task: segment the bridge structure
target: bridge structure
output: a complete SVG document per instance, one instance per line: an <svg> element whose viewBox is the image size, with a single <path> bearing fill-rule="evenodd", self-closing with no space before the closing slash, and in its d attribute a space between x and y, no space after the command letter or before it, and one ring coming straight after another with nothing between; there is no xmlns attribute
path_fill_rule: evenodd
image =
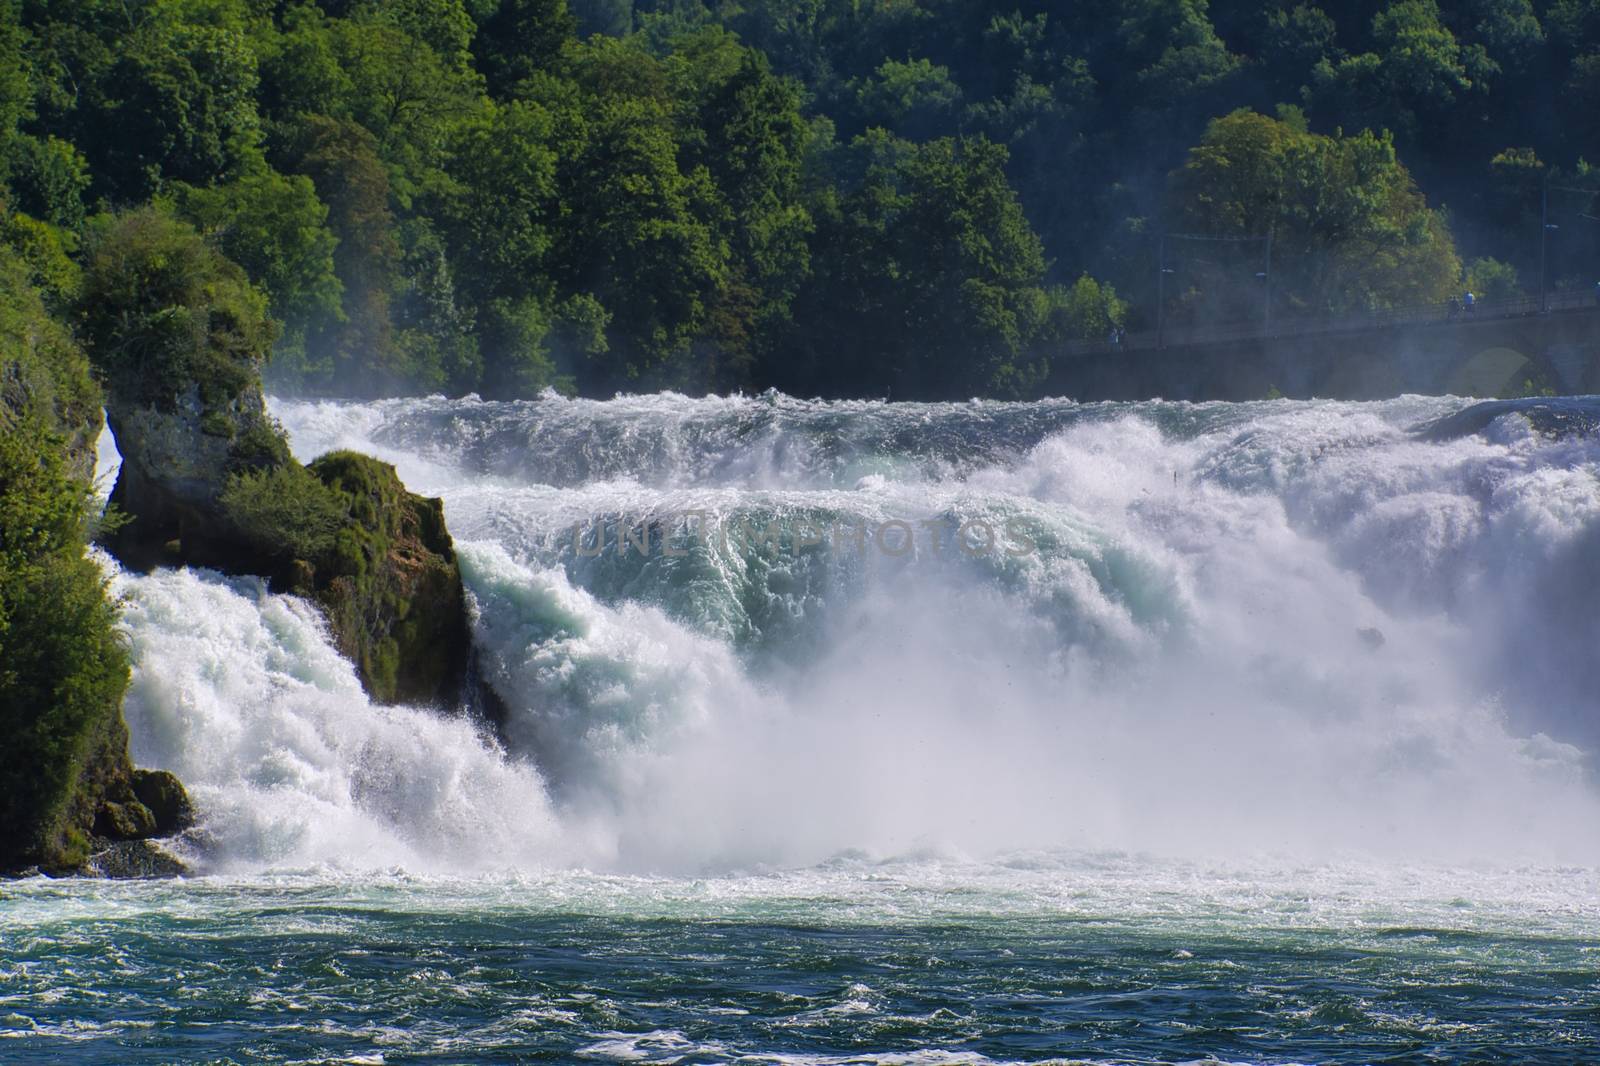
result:
<svg viewBox="0 0 1600 1066"><path fill-rule="evenodd" d="M1409 393L1495 397L1541 394L1575 395L1600 392L1600 300L1590 293L1556 292L1543 299L1480 301L1471 309L1439 304L1340 317L1301 317L1194 326L1168 324L1162 329L1070 344L1054 358L1046 391L1083 400L1130 399L1246 400L1278 395L1294 398L1381 399Z"/></svg>

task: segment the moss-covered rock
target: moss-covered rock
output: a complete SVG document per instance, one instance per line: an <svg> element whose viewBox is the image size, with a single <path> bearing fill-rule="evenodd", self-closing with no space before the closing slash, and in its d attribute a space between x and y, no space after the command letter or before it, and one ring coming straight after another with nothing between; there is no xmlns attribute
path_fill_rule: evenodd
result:
<svg viewBox="0 0 1600 1066"><path fill-rule="evenodd" d="M175 775L166 770L135 770L132 779L132 794L151 812L155 825L155 836L167 836L188 828L194 823L194 810L186 789Z"/></svg>
<svg viewBox="0 0 1600 1066"><path fill-rule="evenodd" d="M320 457L307 468L340 503L347 517L326 546L309 559L295 559L290 576L324 608L339 649L357 664L370 694L381 702L452 702L458 696L470 650L465 596L451 538L446 529L441 501L407 492L392 466L354 452L342 451Z"/></svg>
<svg viewBox="0 0 1600 1066"><path fill-rule="evenodd" d="M101 804L94 823L94 835L114 840L131 840L148 838L156 833L156 821L149 808L135 799L124 802L106 801Z"/></svg>
<svg viewBox="0 0 1600 1066"><path fill-rule="evenodd" d="M392 466L367 456L343 450L321 457L306 468L294 463L235 476L222 498L232 525L249 540L256 565L277 586L313 600L323 608L338 649L355 663L369 693L380 702L452 703L458 694L470 648L463 586L440 500L408 493Z"/></svg>

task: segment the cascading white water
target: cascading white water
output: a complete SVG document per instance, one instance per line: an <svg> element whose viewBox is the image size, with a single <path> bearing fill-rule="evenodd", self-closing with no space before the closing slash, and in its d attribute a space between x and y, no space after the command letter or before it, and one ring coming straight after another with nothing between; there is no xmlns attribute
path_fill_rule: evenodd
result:
<svg viewBox="0 0 1600 1066"><path fill-rule="evenodd" d="M483 670L510 707L507 760L457 719L369 705L304 606L246 584L186 573L123 578L137 671L128 711L140 760L173 768L194 785L220 862L556 866L561 863L676 871L819 860L843 850L1091 848L1319 853L1332 849L1444 857L1592 857L1599 809L1582 754L1600 738L1592 712L1599 629L1589 605L1600 588L1600 442L1581 431L1532 427L1548 410L1488 412L1477 425L1415 429L1466 408L1465 401L1409 399L1380 404L903 405L806 403L779 397L692 400L668 395L610 401L275 403L299 456L352 446L394 461L413 490L443 496L474 600ZM776 552L712 540L677 556L609 548L593 559L573 549L572 526L645 515L672 524L690 513L778 525L791 539ZM841 529L906 521L916 550L896 556L874 541L795 545L802 524ZM959 528L972 522L1026 529L1033 551L969 553L951 546Z"/></svg>

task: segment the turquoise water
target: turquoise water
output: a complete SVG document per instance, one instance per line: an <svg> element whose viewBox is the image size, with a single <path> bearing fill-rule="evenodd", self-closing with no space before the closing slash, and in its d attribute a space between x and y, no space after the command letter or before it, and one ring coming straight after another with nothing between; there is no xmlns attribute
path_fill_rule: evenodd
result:
<svg viewBox="0 0 1600 1066"><path fill-rule="evenodd" d="M1595 870L1179 863L1112 855L1027 855L979 864L948 857L881 862L846 857L812 870L696 879L561 874L445 880L322 872L149 885L32 881L7 886L0 907L0 1062L349 1062L978 1063L997 1062L1584 1062L1600 1054L1600 911Z"/></svg>
<svg viewBox="0 0 1600 1066"><path fill-rule="evenodd" d="M393 461L410 487L443 497L474 611L475 669L505 706L498 734L456 708L374 707L306 603L206 571L112 572L134 665L126 712L135 760L179 773L196 801L200 825L173 844L195 876L147 885L33 880L0 885L0 1063L67 1062L1288 1063L1600 1062L1600 714L1600 442L1595 399L1492 404L1414 397L1381 403L911 405L657 395L600 402L413 399L366 405L276 403L299 456L352 446ZM578 554L572 526L682 525L689 518L772 524L785 546L691 539L682 552ZM917 537L908 554L801 541L808 522L839 528L901 525ZM964 528L1027 532L1028 552L952 550Z"/></svg>

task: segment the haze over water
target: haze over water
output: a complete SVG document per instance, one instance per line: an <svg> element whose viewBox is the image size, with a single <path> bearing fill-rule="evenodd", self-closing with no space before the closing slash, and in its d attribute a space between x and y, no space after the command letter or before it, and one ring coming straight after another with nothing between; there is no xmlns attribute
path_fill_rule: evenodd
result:
<svg viewBox="0 0 1600 1066"><path fill-rule="evenodd" d="M118 576L136 671L127 709L136 763L176 770L203 812L188 854L202 876L157 887L33 881L6 888L0 915L0 1059L157 1062L195 1049L219 1061L585 1060L711 1062L1252 1061L1573 1061L1600 1044L1595 695L1599 683L1600 405L1584 399L1472 408L1466 400L1409 398L1381 403L907 405L657 395L613 401L275 403L300 458L352 446L393 461L412 490L443 498L477 612L478 668L508 709L503 747L467 717L371 706L306 604L203 571ZM712 537L628 552L617 535L638 519L681 531L691 521L778 529L778 549ZM911 530L909 549L870 530Z"/></svg>

